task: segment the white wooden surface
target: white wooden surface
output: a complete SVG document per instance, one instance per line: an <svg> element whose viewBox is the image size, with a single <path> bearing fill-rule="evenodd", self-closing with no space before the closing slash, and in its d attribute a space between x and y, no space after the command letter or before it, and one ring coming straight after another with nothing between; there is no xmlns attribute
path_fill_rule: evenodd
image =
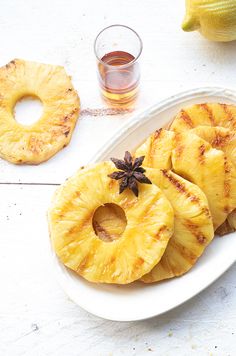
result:
<svg viewBox="0 0 236 356"><path fill-rule="evenodd" d="M184 305L158 318L136 323L115 323L93 317L72 303L58 286L53 274L48 247L48 236L46 218L46 210L55 187L49 184L61 182L92 157L99 147L128 119L130 115L95 117L83 115L77 127L70 145L48 162L37 167L17 167L0 160L0 279L1 283L0 302L0 355L13 356L78 356L149 355L227 355L234 356L236 352L236 265L208 289ZM144 49L141 62L142 78L140 97L137 106L139 110L178 91L198 86L215 85L235 88L235 67L236 43L222 44L209 43L196 33L186 34L179 29L184 10L184 0L122 0L115 2L108 0L60 0L54 1L13 0L0 2L0 66L16 57L64 65L71 75L81 98L82 109L105 107L99 96L96 78L96 69L92 47L94 38L100 29L112 23L124 23L136 29L143 39ZM152 302L158 303L158 298ZM43 185L34 183L48 183Z"/></svg>

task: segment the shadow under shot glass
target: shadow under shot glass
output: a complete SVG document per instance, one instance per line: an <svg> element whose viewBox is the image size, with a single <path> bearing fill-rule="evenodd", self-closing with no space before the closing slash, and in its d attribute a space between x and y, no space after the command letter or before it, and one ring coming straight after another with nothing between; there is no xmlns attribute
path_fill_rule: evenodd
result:
<svg viewBox="0 0 236 356"><path fill-rule="evenodd" d="M132 106L138 94L138 87L140 79L140 69L137 61L142 51L142 43L141 39L137 33L129 27L122 25L112 25L102 30L95 39L94 48L98 66L98 77L102 95L106 102L111 105L121 107L128 106Z"/></svg>

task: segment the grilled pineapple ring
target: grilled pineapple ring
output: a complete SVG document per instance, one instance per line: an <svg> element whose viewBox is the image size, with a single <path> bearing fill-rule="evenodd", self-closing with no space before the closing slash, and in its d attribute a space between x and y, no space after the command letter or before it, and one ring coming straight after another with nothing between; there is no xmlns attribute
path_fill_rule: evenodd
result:
<svg viewBox="0 0 236 356"><path fill-rule="evenodd" d="M197 126L196 128L191 130L191 132L197 135L206 141L210 143L212 147L223 151L228 159L229 159L232 163L236 168L236 132L222 127L215 127ZM216 230L216 234L223 235L236 230L236 210L233 210L228 216L226 221Z"/></svg>
<svg viewBox="0 0 236 356"><path fill-rule="evenodd" d="M158 263L162 256L173 231L173 210L169 202L159 188L154 185L147 185L141 184L139 188L139 198L135 197L131 191L127 190L119 194L119 183L107 176L115 170L111 162L102 162L79 171L58 189L53 199L49 214L49 227L53 247L60 260L68 267L86 279L93 282L126 284L138 279L148 272ZM97 208L107 203L116 204L122 208L126 214L127 224L125 230L120 238L109 242L101 240L95 233L92 224L93 216Z"/></svg>
<svg viewBox="0 0 236 356"><path fill-rule="evenodd" d="M213 137L213 147L224 150L223 147L219 147L224 143L224 134L219 134L220 127L228 129L232 132L235 132L236 128L236 105L231 105L219 103L204 103L202 104L196 104L185 108L180 111L176 116L173 121L171 125L171 130L178 132L182 132L187 130L196 128L200 126L211 126L215 127L219 131L212 134L212 129L211 133L207 131L206 136L208 135ZM221 225L217 231L221 235L230 232L235 231L236 227L236 210L235 212L230 213L226 221ZM235 157L234 151L235 151L233 139L229 139L231 140L230 145L226 150L231 150ZM205 140L209 142L208 138ZM217 136L214 138L214 134Z"/></svg>
<svg viewBox="0 0 236 356"><path fill-rule="evenodd" d="M135 152L135 157L144 156L143 166L154 168L164 169L168 170L172 168L171 155L174 148L174 139L175 135L173 132L160 128L148 137L145 142L138 147Z"/></svg>
<svg viewBox="0 0 236 356"><path fill-rule="evenodd" d="M63 67L59 66L49 65L15 59L5 66L0 68L0 157L16 164L38 164L47 160L68 144L70 140L79 112L79 99L77 94L72 85L70 78L66 73ZM38 121L31 125L21 125L15 121L13 112L16 102L21 98L29 95L37 97L42 101L44 108L44 112Z"/></svg>
<svg viewBox="0 0 236 356"><path fill-rule="evenodd" d="M145 156L144 165L153 168L169 169L170 164L174 172L193 183L199 186L205 194L208 200L215 230L225 221L227 217L236 207L236 170L234 166L222 150L213 149L209 143L189 131L176 134L166 130L162 130L160 135L153 134L146 142L139 147L135 153L136 158L141 153ZM169 152L171 163L165 167L165 163L161 168L156 157L161 163L162 152L167 158ZM169 146L165 144L169 141ZM152 142L151 146L148 142Z"/></svg>
<svg viewBox="0 0 236 356"><path fill-rule="evenodd" d="M212 126L214 127L219 126L234 130L236 129L236 105L231 105L216 103L204 103L202 104L196 104L187 107L181 110L175 117L171 125L171 130L177 132L182 132L187 130L192 129L198 126Z"/></svg>
<svg viewBox="0 0 236 356"><path fill-rule="evenodd" d="M174 232L160 261L150 272L142 277L141 280L146 283L150 283L173 277L182 275L192 268L213 238L214 236L213 224L207 200L205 195L197 185L193 184L170 171L163 169L163 170L147 168L146 174L163 192L173 207L175 216L174 223Z"/></svg>

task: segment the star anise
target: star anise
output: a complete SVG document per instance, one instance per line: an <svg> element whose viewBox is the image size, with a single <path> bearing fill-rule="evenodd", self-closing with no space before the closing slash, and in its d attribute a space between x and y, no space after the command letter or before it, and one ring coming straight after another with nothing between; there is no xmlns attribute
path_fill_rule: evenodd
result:
<svg viewBox="0 0 236 356"><path fill-rule="evenodd" d="M138 197L139 192L138 189L138 183L152 184L152 182L144 175L145 169L141 166L145 157L146 156L142 156L134 159L128 151L125 152L124 160L117 159L112 157L111 160L119 171L116 171L108 175L111 179L120 180L120 187L119 191L120 195L127 187Z"/></svg>

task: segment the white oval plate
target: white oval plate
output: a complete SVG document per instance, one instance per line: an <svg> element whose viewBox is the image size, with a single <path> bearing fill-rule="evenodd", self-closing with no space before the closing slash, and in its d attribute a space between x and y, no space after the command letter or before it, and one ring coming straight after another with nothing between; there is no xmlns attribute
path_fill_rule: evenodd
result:
<svg viewBox="0 0 236 356"><path fill-rule="evenodd" d="M215 238L196 265L184 276L155 284L147 285L137 282L125 286L92 284L86 281L62 265L53 253L53 259L59 281L62 287L71 299L80 306L91 313L106 319L121 321L128 321L141 320L159 315L183 303L202 291L226 271L236 260L236 232L222 238ZM155 105L141 113L137 114L126 123L122 128L99 152L93 160L94 162L108 159L112 156L123 157L125 150L133 150L151 133L157 129L166 125L181 108L189 104L213 101L236 104L236 92L220 88L200 88L176 95Z"/></svg>

